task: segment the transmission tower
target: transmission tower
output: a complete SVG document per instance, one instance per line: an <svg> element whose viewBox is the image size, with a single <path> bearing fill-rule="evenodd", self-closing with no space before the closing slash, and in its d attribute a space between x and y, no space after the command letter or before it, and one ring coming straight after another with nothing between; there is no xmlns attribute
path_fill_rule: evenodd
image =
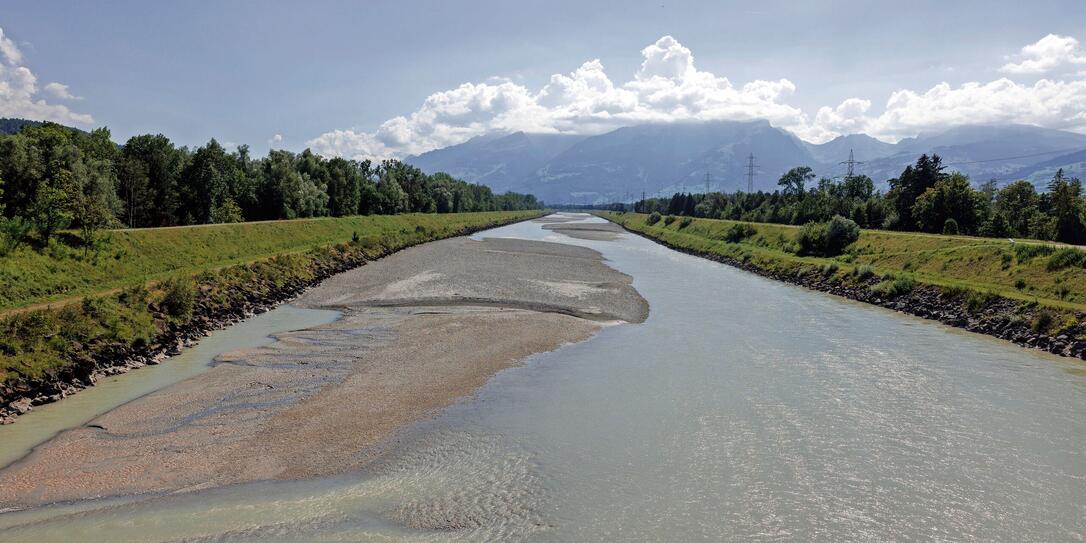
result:
<svg viewBox="0 0 1086 543"><path fill-rule="evenodd" d="M865 162L855 161L853 151L851 148L848 160L840 163L840 164L847 165L847 171L846 178L850 178L854 176L854 169L855 165L861 165Z"/></svg>
<svg viewBox="0 0 1086 543"><path fill-rule="evenodd" d="M710 191L710 173L706 171L705 178L705 194L708 195Z"/></svg>
<svg viewBox="0 0 1086 543"><path fill-rule="evenodd" d="M748 157L747 172L747 193L753 193L755 169L756 167L755 161L755 157L752 152Z"/></svg>

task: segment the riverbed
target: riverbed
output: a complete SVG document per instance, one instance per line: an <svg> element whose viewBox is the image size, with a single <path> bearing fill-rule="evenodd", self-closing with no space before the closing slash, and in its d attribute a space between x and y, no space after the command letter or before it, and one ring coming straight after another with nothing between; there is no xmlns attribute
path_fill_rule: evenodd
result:
<svg viewBox="0 0 1086 543"><path fill-rule="evenodd" d="M645 323L606 327L588 340L530 357L521 365L500 371L478 391L434 416L399 431L380 458L363 469L331 477L243 484L181 494L83 501L0 515L0 540L162 541L737 540L879 540L1074 541L1086 538L1086 370L1082 364L882 309L791 286L676 252L630 234L610 236L567 235L538 223L520 223L476 235L552 241L599 250L613 268L633 277L633 286L652 307Z"/></svg>

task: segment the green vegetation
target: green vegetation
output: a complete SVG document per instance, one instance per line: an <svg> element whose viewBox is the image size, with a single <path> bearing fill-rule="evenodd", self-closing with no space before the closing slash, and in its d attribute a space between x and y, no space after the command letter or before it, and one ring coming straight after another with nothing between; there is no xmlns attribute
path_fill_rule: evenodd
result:
<svg viewBox="0 0 1086 543"><path fill-rule="evenodd" d="M7 308L78 294L88 296L52 307L11 311L0 320L0 383L13 379L31 379L63 371L90 372L96 360L122 357L125 353L169 338L169 332L211 315L231 314L254 300L274 300L277 293L295 290L312 280L417 243L456 235L469 228L478 229L537 216L535 211L332 218L196 227L112 231L100 256L87 258L77 251L60 248L54 257L25 247L0 259L5 279L0 284ZM19 280L8 279L18 273Z"/></svg>
<svg viewBox="0 0 1086 543"><path fill-rule="evenodd" d="M768 223L800 225L827 221L836 215L848 218L863 228L1004 238L1012 237L1086 244L1086 194L1079 179L1068 177L1059 169L1048 183L1046 192L1040 194L1028 181L1015 181L999 190L993 180L972 188L969 178L959 173L945 173L940 156L921 155L915 164L908 166L897 178L887 180L889 190L884 194L876 191L874 181L865 175L847 176L841 180L822 178L817 183L810 167L802 166L791 169L778 180L779 190L774 192L689 194L679 193L667 198L653 198L637 202L631 208L636 212ZM625 204L606 206L611 210L628 210Z"/></svg>
<svg viewBox="0 0 1086 543"><path fill-rule="evenodd" d="M106 128L85 132L50 123L20 125L16 133L0 137L0 251L26 243L45 250L57 234L71 228L80 235L65 240L88 253L96 251L101 230L117 227L152 227L332 216L413 213L448 213L537 209L543 207L533 196L513 193L494 195L487 186L465 183L441 172L429 176L414 167L394 160L378 164L337 158L327 159L306 150L299 154L274 149L263 159L250 158L247 145L230 152L214 140L195 150L176 146L164 135L140 135L116 146Z"/></svg>
<svg viewBox="0 0 1086 543"><path fill-rule="evenodd" d="M823 223L809 223L803 226L796 235L798 254L804 255L835 256L841 254L846 247L856 241L860 234L860 228L855 222L840 216L834 216L831 220Z"/></svg>
<svg viewBox="0 0 1086 543"><path fill-rule="evenodd" d="M251 261L275 255L306 251L321 246L350 240L371 250L402 247L424 240L445 237L466 227L489 223L511 217L526 217L539 213L528 211L454 214L410 214L394 216L360 216L166 228L117 230L105 233L100 248L90 255L63 242L65 232L41 251L26 244L0 259L0 309L9 309L95 293Z"/></svg>
<svg viewBox="0 0 1086 543"><path fill-rule="evenodd" d="M605 218L674 246L733 259L773 273L790 275L824 269L834 263L839 267L832 274L839 280L866 284L876 274L884 277L875 287L881 292L896 293L908 291L919 285L932 285L964 295L975 291L982 296L996 296L1037 304L1066 312L1086 311L1086 258L1080 249L1039 243L970 237L869 230L860 231L857 239L835 257L803 253L797 240L801 227L776 224L756 224L726 220L697 219L681 230L674 225L648 224L643 213L602 213Z"/></svg>

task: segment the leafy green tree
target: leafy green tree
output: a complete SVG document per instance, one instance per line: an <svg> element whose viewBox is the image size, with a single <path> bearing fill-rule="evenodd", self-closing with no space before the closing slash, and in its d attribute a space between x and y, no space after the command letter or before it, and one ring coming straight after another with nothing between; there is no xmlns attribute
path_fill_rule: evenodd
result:
<svg viewBox="0 0 1086 543"><path fill-rule="evenodd" d="M1050 213L1056 221L1056 240L1072 243L1082 242L1084 229L1081 218L1083 205L1082 200L1082 182L1076 178L1067 178L1061 168L1056 173L1048 185L1048 191L1046 198Z"/></svg>
<svg viewBox="0 0 1086 543"><path fill-rule="evenodd" d="M1007 185L996 194L994 207L996 212L1005 218L1009 228L1010 235L1023 236L1028 235L1030 228L1030 220L1037 211L1039 198L1033 185L1029 182L1020 180Z"/></svg>
<svg viewBox="0 0 1086 543"><path fill-rule="evenodd" d="M901 229L908 230L918 229L918 225L913 215L913 210L918 198L939 181L946 178L947 174L943 173L944 168L938 155L929 156L925 154L918 159L915 165L907 166L899 177L889 181L891 189L886 196L892 203L898 218L898 224Z"/></svg>
<svg viewBox="0 0 1086 543"><path fill-rule="evenodd" d="M806 166L799 166L791 169L780 177L778 181L778 185L783 187L783 191L786 196L797 197L802 197L806 191L805 187L806 183L816 178L811 168Z"/></svg>
<svg viewBox="0 0 1086 543"><path fill-rule="evenodd" d="M955 173L937 181L935 185L926 190L916 201L911 211L918 228L924 231L936 233L943 231L948 220L955 220L955 229L961 232L971 233L976 231L981 219L980 210L984 204L984 196L970 187L969 179L962 174Z"/></svg>

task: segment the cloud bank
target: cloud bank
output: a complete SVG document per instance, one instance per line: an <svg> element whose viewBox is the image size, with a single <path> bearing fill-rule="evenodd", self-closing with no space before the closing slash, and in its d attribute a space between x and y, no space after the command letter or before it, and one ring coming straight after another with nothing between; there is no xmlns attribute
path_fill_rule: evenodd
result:
<svg viewBox="0 0 1086 543"><path fill-rule="evenodd" d="M24 63L24 57L14 42L4 34L0 27L0 117L11 117L53 121L61 123L89 125L95 122L91 115L73 112L67 106L48 102L40 96L36 75ZM43 91L57 98L67 100L77 100L81 98L71 94L67 86L59 83L49 83L44 87Z"/></svg>
<svg viewBox="0 0 1086 543"><path fill-rule="evenodd" d="M696 68L693 52L671 36L665 36L641 50L642 64L629 81L614 83L599 60L590 60L568 74L554 74L542 89L533 90L504 78L467 84L432 94L411 114L390 119L371 132L346 129L327 132L307 142L315 151L327 155L360 158L400 157L460 143L475 136L496 131L595 134L623 126L653 122L668 122L763 119L808 141L823 142L843 134L864 133L889 141L955 125L986 123L1019 123L1086 132L1086 73L1067 70L1086 67L1086 53L1075 38L1050 34L1023 48L998 70L1008 75L989 82L969 82L956 86L943 82L926 90L901 89L892 93L877 112L869 98L851 97L834 106L825 106L810 115L787 102L797 89L789 79L757 80L738 85L727 78ZM1009 79L1062 71L1069 79L1043 78L1030 82Z"/></svg>

